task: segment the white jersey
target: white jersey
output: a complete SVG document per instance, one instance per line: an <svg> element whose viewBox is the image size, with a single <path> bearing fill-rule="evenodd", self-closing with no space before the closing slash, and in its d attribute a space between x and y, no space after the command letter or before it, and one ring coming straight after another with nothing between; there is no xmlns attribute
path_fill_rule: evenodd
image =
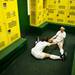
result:
<svg viewBox="0 0 75 75"><path fill-rule="evenodd" d="M51 44L45 41L40 41L34 46L36 47L33 47L31 51L34 52L39 53L43 52L43 51L45 47L50 45Z"/></svg>
<svg viewBox="0 0 75 75"><path fill-rule="evenodd" d="M54 38L59 42L63 41L66 36L66 32L64 31L65 32L58 31L54 37L52 38Z"/></svg>

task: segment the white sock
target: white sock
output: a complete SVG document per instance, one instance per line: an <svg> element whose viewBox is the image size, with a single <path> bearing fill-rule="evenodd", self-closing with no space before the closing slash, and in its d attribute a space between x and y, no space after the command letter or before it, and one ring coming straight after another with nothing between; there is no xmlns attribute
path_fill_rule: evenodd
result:
<svg viewBox="0 0 75 75"><path fill-rule="evenodd" d="M53 59L61 59L60 56L54 55L50 55L50 58Z"/></svg>
<svg viewBox="0 0 75 75"><path fill-rule="evenodd" d="M61 56L62 55L64 54L64 50L62 49L60 49Z"/></svg>

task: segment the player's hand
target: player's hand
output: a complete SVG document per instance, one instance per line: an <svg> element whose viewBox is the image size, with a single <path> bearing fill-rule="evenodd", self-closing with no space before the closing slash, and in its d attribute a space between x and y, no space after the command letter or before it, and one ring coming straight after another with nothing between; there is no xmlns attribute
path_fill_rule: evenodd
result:
<svg viewBox="0 0 75 75"><path fill-rule="evenodd" d="M49 39L48 42L51 43L54 41L51 39Z"/></svg>

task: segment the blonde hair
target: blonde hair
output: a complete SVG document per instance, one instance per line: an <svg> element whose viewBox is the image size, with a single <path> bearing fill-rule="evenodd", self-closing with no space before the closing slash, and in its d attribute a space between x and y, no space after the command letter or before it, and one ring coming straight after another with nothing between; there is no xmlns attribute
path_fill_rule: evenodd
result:
<svg viewBox="0 0 75 75"><path fill-rule="evenodd" d="M59 28L62 30L66 30L65 29L63 26Z"/></svg>

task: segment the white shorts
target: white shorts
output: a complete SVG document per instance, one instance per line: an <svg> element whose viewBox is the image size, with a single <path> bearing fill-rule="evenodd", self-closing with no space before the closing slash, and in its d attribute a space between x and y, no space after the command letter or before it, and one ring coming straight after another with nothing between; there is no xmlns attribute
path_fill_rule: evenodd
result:
<svg viewBox="0 0 75 75"><path fill-rule="evenodd" d="M36 52L32 50L31 53L35 58L40 59L44 59L45 55L45 53L43 52Z"/></svg>
<svg viewBox="0 0 75 75"><path fill-rule="evenodd" d="M57 44L59 41L57 39L53 39L53 43Z"/></svg>
<svg viewBox="0 0 75 75"><path fill-rule="evenodd" d="M60 41L60 42L56 39L54 39L53 42L53 44L57 44L59 47L63 47L63 45L64 41Z"/></svg>

